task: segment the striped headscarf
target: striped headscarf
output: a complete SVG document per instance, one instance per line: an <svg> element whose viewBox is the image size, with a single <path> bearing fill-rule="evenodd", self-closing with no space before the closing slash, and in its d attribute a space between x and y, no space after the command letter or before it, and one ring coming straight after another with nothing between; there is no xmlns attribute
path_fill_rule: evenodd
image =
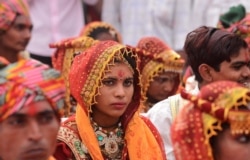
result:
<svg viewBox="0 0 250 160"><path fill-rule="evenodd" d="M6 31L11 25L15 19L17 14L28 16L29 16L29 11L27 3L24 2L26 1L20 0L0 0L0 30Z"/></svg>
<svg viewBox="0 0 250 160"><path fill-rule="evenodd" d="M44 99L48 100L53 108L58 114L62 114L61 112L64 105L64 97L65 91L64 84L59 72L55 70L50 68L46 65L34 60L19 60L21 61L11 64L7 65L6 67L0 70L0 122L30 103L36 101L44 100Z"/></svg>

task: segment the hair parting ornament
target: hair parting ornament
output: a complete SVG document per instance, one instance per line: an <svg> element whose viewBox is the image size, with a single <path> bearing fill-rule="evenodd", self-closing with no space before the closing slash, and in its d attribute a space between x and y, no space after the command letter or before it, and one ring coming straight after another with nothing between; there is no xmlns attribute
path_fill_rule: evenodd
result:
<svg viewBox="0 0 250 160"><path fill-rule="evenodd" d="M117 63L123 63L127 65L130 71L134 74L134 70L131 65L132 64L129 64L128 59L127 61L123 54L125 53L117 52L119 53L116 53L111 63L109 64L112 66L116 64Z"/></svg>

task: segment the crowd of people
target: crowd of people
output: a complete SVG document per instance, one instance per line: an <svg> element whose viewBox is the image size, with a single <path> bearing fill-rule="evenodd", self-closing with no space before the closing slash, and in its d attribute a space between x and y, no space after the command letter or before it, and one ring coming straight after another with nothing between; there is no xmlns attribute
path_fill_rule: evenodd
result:
<svg viewBox="0 0 250 160"><path fill-rule="evenodd" d="M150 0L127 1L119 0L73 0L69 1L57 0L40 2L32 0L0 0L0 160L148 160L197 160L201 159L212 160L248 160L250 155L250 23L249 2L244 1L238 2L229 0L226 5L220 6L214 1L208 3L192 0L188 0L183 3L176 0L164 0L160 1ZM195 7L199 4L207 9L203 11ZM197 20L192 19L198 13ZM211 16L210 24L206 24Z"/></svg>

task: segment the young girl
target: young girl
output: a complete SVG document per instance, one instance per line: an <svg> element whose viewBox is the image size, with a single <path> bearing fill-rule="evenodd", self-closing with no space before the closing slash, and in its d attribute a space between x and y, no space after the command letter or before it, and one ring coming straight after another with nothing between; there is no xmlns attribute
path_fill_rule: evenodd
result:
<svg viewBox="0 0 250 160"><path fill-rule="evenodd" d="M138 110L140 105L141 93L139 69L139 60L135 49L122 45L114 41L101 41L96 44L75 57L69 73L69 80L71 93L78 103L76 110L76 115L71 117L63 123L58 136L58 145L55 157L60 160L67 159L93 159L97 160L112 159L158 159L156 160L166 159L161 139L157 131L148 119L141 117Z"/></svg>
<svg viewBox="0 0 250 160"><path fill-rule="evenodd" d="M165 43L160 39L156 37L152 36L147 36L149 37L144 37L140 39L137 45L138 48L144 51L141 57L142 63L141 73L142 77L142 87L143 95L145 99L143 112L147 112L152 106L158 102L163 100L177 93L178 89L180 85L181 74L184 68L184 59L181 58L180 55L173 50Z"/></svg>

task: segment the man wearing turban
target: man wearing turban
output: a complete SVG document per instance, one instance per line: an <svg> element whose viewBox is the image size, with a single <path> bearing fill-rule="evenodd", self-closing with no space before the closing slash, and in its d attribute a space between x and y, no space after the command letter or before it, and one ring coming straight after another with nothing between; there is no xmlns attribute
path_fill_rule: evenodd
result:
<svg viewBox="0 0 250 160"><path fill-rule="evenodd" d="M51 156L56 148L56 139L60 124L60 117L62 109L64 105L64 98L65 90L63 82L63 79L58 71L50 68L46 65L34 60L21 60L19 61L5 66L5 62L0 63L2 67L0 71L0 135L1 139L0 144L0 159L9 160L24 160L31 159L48 160L55 159Z"/></svg>
<svg viewBox="0 0 250 160"><path fill-rule="evenodd" d="M11 63L18 61L20 59L27 57L27 52L23 52L28 44L29 41L31 37L31 32L32 26L28 8L27 4L22 0L0 0L0 56L4 57L5 58Z"/></svg>

